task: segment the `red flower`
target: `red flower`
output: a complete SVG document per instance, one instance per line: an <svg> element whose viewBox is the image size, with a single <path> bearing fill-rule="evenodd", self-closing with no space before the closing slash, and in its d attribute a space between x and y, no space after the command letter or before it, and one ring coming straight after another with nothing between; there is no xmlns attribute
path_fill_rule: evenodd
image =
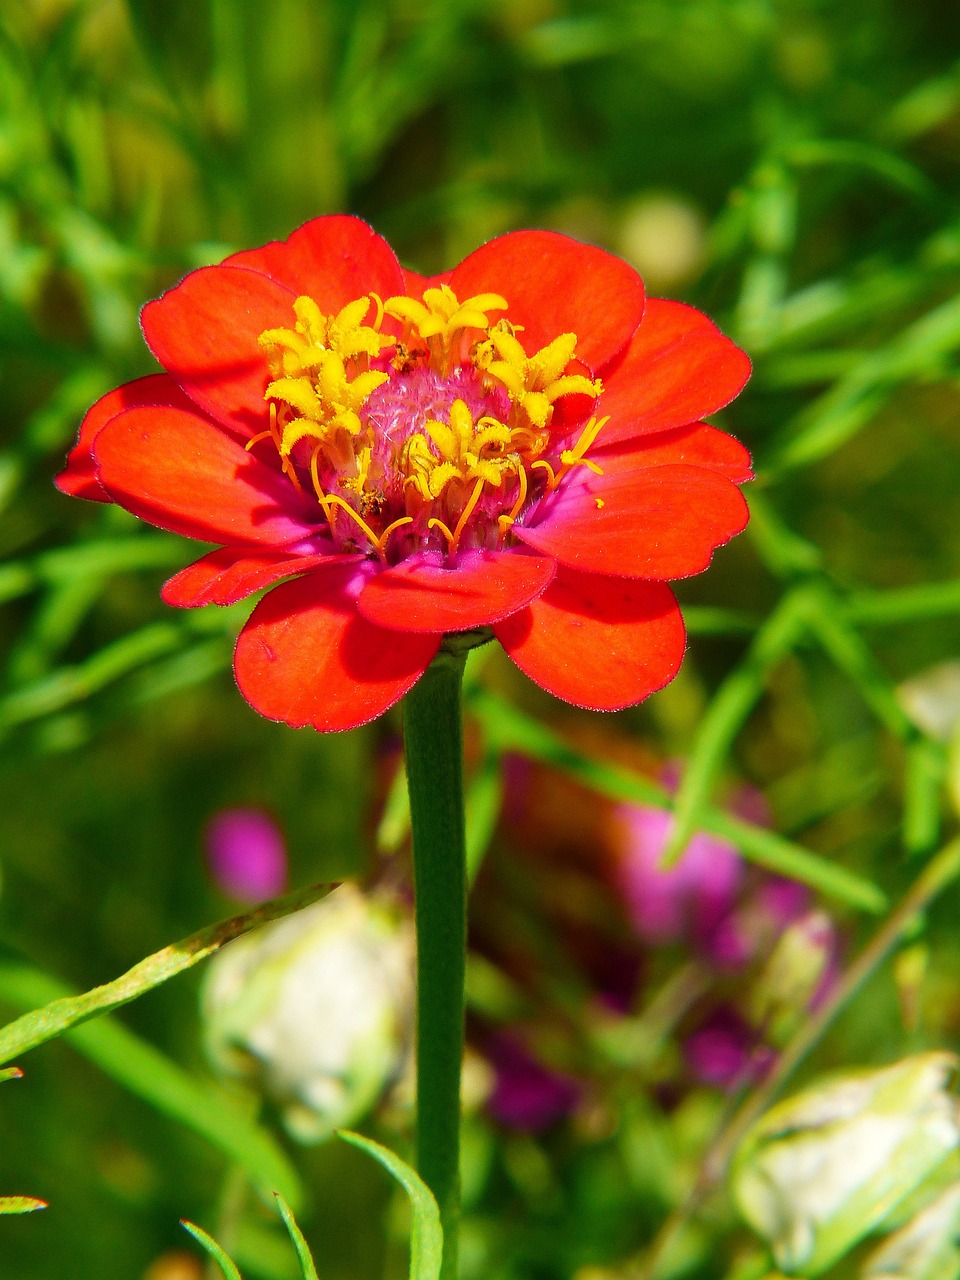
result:
<svg viewBox="0 0 960 1280"><path fill-rule="evenodd" d="M402 270L388 244L357 218L334 216L314 219L289 237L192 273L142 312L144 337L166 372L139 379L104 396L87 414L58 486L66 493L115 503L160 527L219 546L165 583L164 600L175 605L227 604L270 586L239 636L234 666L241 693L264 715L293 724L343 730L373 719L402 696L430 663L446 634L490 629L520 669L556 696L594 709L616 709L639 701L674 677L685 649L682 618L666 580L701 572L715 549L743 528L748 514L737 484L750 478L748 453L733 438L699 421L738 394L750 371L747 357L696 310L678 303L644 299L642 281L627 264L601 250L543 231L514 232L484 245L449 273L430 279Z"/></svg>

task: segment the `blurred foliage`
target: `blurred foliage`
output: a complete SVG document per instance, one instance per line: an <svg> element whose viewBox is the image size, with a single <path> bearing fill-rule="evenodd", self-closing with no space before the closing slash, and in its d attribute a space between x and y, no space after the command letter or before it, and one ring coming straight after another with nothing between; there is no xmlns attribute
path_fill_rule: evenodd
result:
<svg viewBox="0 0 960 1280"><path fill-rule="evenodd" d="M960 608L960 166L960 81L949 0L419 0L6 0L0 15L0 553L0 753L0 934L5 965L40 974L36 991L92 987L225 912L199 856L203 822L226 804L264 805L283 820L298 885L362 873L374 864L374 833L395 749L395 721L329 739L260 721L231 686L230 645L247 608L175 614L159 602L157 584L195 551L118 511L65 500L50 485L83 411L103 390L152 368L136 324L138 307L191 268L276 237L314 214L348 209L371 220L412 267L441 270L486 238L518 225L554 226L627 255L660 291L701 305L754 356L754 381L723 419L757 456L751 533L720 553L708 575L681 586L693 638L681 677L616 727L654 759L688 759L677 797L678 839L718 820L749 859L814 883L854 945L886 902L896 902L955 823L944 798L947 746L904 708L897 685L957 655ZM164 1093L164 1080L204 1098L217 1091L201 1059L195 984L184 978L130 1007L108 1048L127 1074L59 1042L25 1058L26 1080L2 1093L0 1188L28 1188L53 1204L48 1213L1 1220L0 1277L135 1277L180 1246L178 1217L201 1217L253 1278L296 1276L281 1229ZM662 1217L683 1204L726 1103L721 1091L608 1061L589 1036L573 1035L576 1068L603 1083L595 1107L544 1137L503 1133L484 1119L467 1126L466 1278L632 1276ZM579 714L553 704L491 652L474 667L473 858L490 845L474 903L480 938L520 931L528 951L526 1018L570 1033L590 994L557 910L613 910L582 878L548 870L498 821L502 750L522 750L603 795L663 805L670 801ZM826 1062L870 1062L956 1040L960 1019L955 888L912 926L912 959L872 979L819 1052ZM405 1228L375 1173L337 1145L289 1153L310 1193L303 1225L326 1278L403 1274ZM716 1195L678 1235L661 1274L759 1278L770 1264ZM738 776L767 793L775 830L723 815L717 789ZM498 970L476 998L494 1021L516 1015L513 989ZM680 957L641 959L664 982ZM10 1019L23 1008L0 990ZM218 1106L250 1106L224 1092Z"/></svg>

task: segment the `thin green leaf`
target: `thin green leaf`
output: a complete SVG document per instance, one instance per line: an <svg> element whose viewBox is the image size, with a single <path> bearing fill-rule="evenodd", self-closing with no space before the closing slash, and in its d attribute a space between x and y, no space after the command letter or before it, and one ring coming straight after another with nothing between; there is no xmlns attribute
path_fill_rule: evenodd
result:
<svg viewBox="0 0 960 1280"><path fill-rule="evenodd" d="M946 752L939 744L926 739L919 739L907 745L906 753L904 785L903 836L905 848L913 854L930 853L940 840L941 818L941 796L947 772Z"/></svg>
<svg viewBox="0 0 960 1280"><path fill-rule="evenodd" d="M960 578L885 591L853 593L844 600L843 611L849 622L867 625L887 625L911 622L932 618L951 617L960 614Z"/></svg>
<svg viewBox="0 0 960 1280"><path fill-rule="evenodd" d="M243 1108L214 1087L199 1079L108 1015L89 1025L73 1025L64 1034L65 1040L128 1091L206 1140L229 1160L242 1168L265 1197L278 1189L299 1208L304 1199L298 1174L270 1131L255 1122ZM52 1001L55 1007L64 1007L64 985L28 965L0 964L0 1002L28 1009L39 1002Z"/></svg>
<svg viewBox="0 0 960 1280"><path fill-rule="evenodd" d="M51 997L52 1002L30 1012L0 1030L0 1063L6 1062L83 1022L115 1009L174 977L210 956L231 940L265 923L297 911L326 896L333 885L314 885L269 901L248 912L207 927L145 958L115 980L82 994ZM8 976L21 966L2 965L0 971ZM59 993L60 984L50 980Z"/></svg>
<svg viewBox="0 0 960 1280"><path fill-rule="evenodd" d="M787 426L767 457L762 460L763 469L778 472L809 465L832 453L856 434L874 417L898 385L921 376L940 373L943 360L960 347L960 297L952 297L903 329L890 343L866 357L831 389L799 413Z"/></svg>
<svg viewBox="0 0 960 1280"><path fill-rule="evenodd" d="M794 648L806 625L807 591L801 587L785 595L759 631L743 661L720 686L704 716L677 792L674 807L675 820L663 857L663 865L669 866L676 862L694 833L704 825L704 811L714 784L735 738L763 692L768 671Z"/></svg>
<svg viewBox="0 0 960 1280"><path fill-rule="evenodd" d="M572 776L583 785L617 801L669 809L672 802L667 792L652 780L581 753L554 732L488 691L474 691L469 694L470 709L483 723L488 738L502 750L518 750ZM702 813L703 829L731 840L748 861L789 876L844 904L873 913L883 913L887 900L882 890L870 881L769 830L734 817L709 805Z"/></svg>
<svg viewBox="0 0 960 1280"><path fill-rule="evenodd" d="M370 1139L351 1131L341 1130L338 1135L352 1145L366 1152L386 1168L404 1188L409 1197L413 1212L410 1254L410 1280L438 1280L443 1252L443 1236L437 1204L432 1194L415 1170L389 1149Z"/></svg>
<svg viewBox="0 0 960 1280"><path fill-rule="evenodd" d="M785 153L788 163L801 167L828 165L841 165L855 167L871 172L890 184L925 200L933 200L938 190L923 172L897 155L879 147L855 140L841 139L811 139L794 145Z"/></svg>
<svg viewBox="0 0 960 1280"><path fill-rule="evenodd" d="M864 700L884 727L901 741L910 742L919 737L919 732L896 698L892 679L879 666L868 646L843 617L841 602L823 585L808 595L808 624L810 633L818 639L827 653L859 690Z"/></svg>
<svg viewBox="0 0 960 1280"><path fill-rule="evenodd" d="M312 1254L289 1206L279 1193L274 1193L281 1217L295 1247L302 1272L303 1280L319 1280Z"/></svg>
<svg viewBox="0 0 960 1280"><path fill-rule="evenodd" d="M0 1215L5 1214L17 1215L29 1213L49 1207L46 1201L32 1197L22 1196L0 1196Z"/></svg>
<svg viewBox="0 0 960 1280"><path fill-rule="evenodd" d="M170 567L182 562L185 556L183 539L169 535L147 535L92 542L46 552L32 559L10 563L0 568L0 604L46 586L87 577L102 578L118 573L145 569Z"/></svg>
<svg viewBox="0 0 960 1280"><path fill-rule="evenodd" d="M181 1220L181 1224L188 1233L196 1240L208 1255L217 1263L220 1268L225 1280L243 1280L240 1271L217 1242L208 1234L195 1224L186 1220Z"/></svg>

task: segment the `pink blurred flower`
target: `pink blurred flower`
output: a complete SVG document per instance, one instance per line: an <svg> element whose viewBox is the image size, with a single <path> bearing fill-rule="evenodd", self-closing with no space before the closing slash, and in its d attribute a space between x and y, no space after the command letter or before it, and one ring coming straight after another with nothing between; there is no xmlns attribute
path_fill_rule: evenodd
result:
<svg viewBox="0 0 960 1280"><path fill-rule="evenodd" d="M575 1109L582 1095L582 1087L574 1077L547 1068L512 1036L502 1035L495 1038L488 1050L489 1059L496 1073L494 1086L487 1105L492 1118L505 1128L529 1132L539 1132L568 1115Z"/></svg>
<svg viewBox="0 0 960 1280"><path fill-rule="evenodd" d="M693 837L679 860L669 868L662 866L662 855L670 834L673 818L667 811L639 806L622 806L618 813L627 836L618 868L619 887L634 927L642 940L653 945L689 938L706 945L734 905L743 873L742 861L736 849L726 841L700 832Z"/></svg>
<svg viewBox="0 0 960 1280"><path fill-rule="evenodd" d="M767 1045L757 1043L755 1031L731 1008L724 1007L716 1010L700 1028L688 1037L683 1046L684 1057L691 1072L700 1082L722 1088L734 1088L763 1074L773 1061L775 1054Z"/></svg>
<svg viewBox="0 0 960 1280"><path fill-rule="evenodd" d="M208 869L217 887L227 895L245 902L254 903L273 897L283 892L287 885L287 854L284 839L276 823L267 813L255 808L234 808L221 810L208 823L205 833L205 845Z"/></svg>

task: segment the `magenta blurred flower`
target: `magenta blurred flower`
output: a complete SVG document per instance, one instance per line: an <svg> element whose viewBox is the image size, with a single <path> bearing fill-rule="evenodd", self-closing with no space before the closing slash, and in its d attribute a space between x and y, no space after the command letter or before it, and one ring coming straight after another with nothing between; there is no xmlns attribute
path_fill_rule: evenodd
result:
<svg viewBox="0 0 960 1280"><path fill-rule="evenodd" d="M250 903L262 901L282 893L287 885L287 854L284 839L276 823L267 813L255 808L234 808L220 811L208 823L205 834L205 841L208 869L217 887L228 896Z"/></svg>
<svg viewBox="0 0 960 1280"><path fill-rule="evenodd" d="M701 1082L721 1087L731 1087L743 1078L750 1062L754 1033L731 1009L721 1009L686 1040L683 1051L686 1062L693 1075Z"/></svg>
<svg viewBox="0 0 960 1280"><path fill-rule="evenodd" d="M634 927L642 940L653 945L690 938L706 946L734 905L743 873L742 860L733 845L702 832L695 835L678 861L669 868L662 866L662 855L670 834L673 818L667 811L639 806L622 806L618 813L627 837L618 868L619 887Z"/></svg>
<svg viewBox="0 0 960 1280"><path fill-rule="evenodd" d="M539 1132L568 1115L576 1108L582 1095L582 1087L574 1077L549 1069L536 1059L513 1036L497 1036L488 1049L489 1060L495 1071L495 1084L486 1105L493 1119L505 1128L529 1132Z"/></svg>

